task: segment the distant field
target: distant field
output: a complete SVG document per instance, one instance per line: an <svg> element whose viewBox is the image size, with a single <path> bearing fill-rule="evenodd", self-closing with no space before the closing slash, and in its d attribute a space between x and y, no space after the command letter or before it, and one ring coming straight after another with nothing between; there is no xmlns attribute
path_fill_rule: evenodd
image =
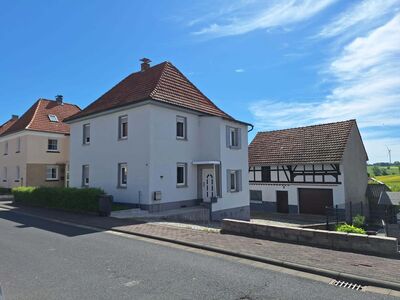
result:
<svg viewBox="0 0 400 300"><path fill-rule="evenodd" d="M400 170L399 166L394 166L386 167L388 166L368 166L367 169L370 176L384 183L393 191L400 191ZM379 174L375 174L374 170L376 170L376 167L380 170L376 172Z"/></svg>
<svg viewBox="0 0 400 300"><path fill-rule="evenodd" d="M388 168L389 167L382 166L378 166L382 173L383 170L387 172L388 175L400 175L400 170L398 166L392 166ZM373 170L375 166L368 166L367 169L368 173L372 176L376 176L378 174L374 174L374 170Z"/></svg>
<svg viewBox="0 0 400 300"><path fill-rule="evenodd" d="M375 176L376 179L384 183L393 191L400 191L400 175L387 175L385 176Z"/></svg>

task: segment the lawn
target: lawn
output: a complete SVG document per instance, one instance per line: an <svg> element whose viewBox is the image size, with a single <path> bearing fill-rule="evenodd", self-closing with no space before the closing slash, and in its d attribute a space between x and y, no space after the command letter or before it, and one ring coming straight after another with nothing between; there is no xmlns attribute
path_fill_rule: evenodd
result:
<svg viewBox="0 0 400 300"><path fill-rule="evenodd" d="M400 175L387 175L385 176L375 176L376 179L384 183L393 191L400 191Z"/></svg>

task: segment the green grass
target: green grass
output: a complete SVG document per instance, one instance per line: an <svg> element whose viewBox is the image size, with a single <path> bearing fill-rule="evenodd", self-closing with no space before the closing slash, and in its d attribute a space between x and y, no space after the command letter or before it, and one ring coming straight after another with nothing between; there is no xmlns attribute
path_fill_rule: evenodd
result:
<svg viewBox="0 0 400 300"><path fill-rule="evenodd" d="M400 175L388 175L384 176L379 176L373 177L380 181L386 184L391 190L392 191L400 191Z"/></svg>
<svg viewBox="0 0 400 300"><path fill-rule="evenodd" d="M385 166L378 166L378 167L381 171L384 170L389 174L387 175L400 175L400 170L398 166L390 166L389 168ZM367 171L371 176L375 176L377 174L374 174L373 169L376 166L369 165L371 166L367 166Z"/></svg>

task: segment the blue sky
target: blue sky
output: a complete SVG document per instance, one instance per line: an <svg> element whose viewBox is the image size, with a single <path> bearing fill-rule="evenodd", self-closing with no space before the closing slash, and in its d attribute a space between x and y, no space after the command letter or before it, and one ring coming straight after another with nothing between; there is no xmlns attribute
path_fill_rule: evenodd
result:
<svg viewBox="0 0 400 300"><path fill-rule="evenodd" d="M0 101L1 107L0 122L4 122L13 114L21 114L39 97L53 99L56 94L63 94L65 101L75 103L83 108L127 75L138 70L140 57L149 57L155 64L167 60L175 65L211 99L224 110L238 119L253 123L256 131L286 128L356 118L358 122L371 162L388 160L386 146L392 150L392 160L400 160L400 0L373 0L355 1L315 0L259 1L254 0L156 1L66 1L44 1L0 0Z"/></svg>

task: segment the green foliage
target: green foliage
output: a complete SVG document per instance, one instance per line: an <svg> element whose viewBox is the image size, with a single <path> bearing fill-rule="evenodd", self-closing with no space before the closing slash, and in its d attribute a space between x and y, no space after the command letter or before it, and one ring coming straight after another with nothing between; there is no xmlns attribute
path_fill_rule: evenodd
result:
<svg viewBox="0 0 400 300"><path fill-rule="evenodd" d="M372 168L372 172L374 176L378 176L382 175L381 169L377 166L375 166Z"/></svg>
<svg viewBox="0 0 400 300"><path fill-rule="evenodd" d="M57 188L35 187L20 187L11 189L14 196L14 201L17 203L33 206L75 211L86 212L98 212L98 199L100 195L105 193L101 189L91 188L80 189L76 188Z"/></svg>
<svg viewBox="0 0 400 300"><path fill-rule="evenodd" d="M0 186L0 195L7 195L11 194L11 189L5 188L1 188Z"/></svg>
<svg viewBox="0 0 400 300"><path fill-rule="evenodd" d="M351 233L362 234L366 234L365 230L361 228L359 228L355 226L347 224L341 224L343 225L339 225L336 227L336 231L341 232Z"/></svg>
<svg viewBox="0 0 400 300"><path fill-rule="evenodd" d="M384 176L388 175L388 173L386 169L381 169L381 175Z"/></svg>
<svg viewBox="0 0 400 300"><path fill-rule="evenodd" d="M353 225L356 227L360 228L364 228L365 224L365 216L359 215L359 214L354 217L353 218Z"/></svg>

